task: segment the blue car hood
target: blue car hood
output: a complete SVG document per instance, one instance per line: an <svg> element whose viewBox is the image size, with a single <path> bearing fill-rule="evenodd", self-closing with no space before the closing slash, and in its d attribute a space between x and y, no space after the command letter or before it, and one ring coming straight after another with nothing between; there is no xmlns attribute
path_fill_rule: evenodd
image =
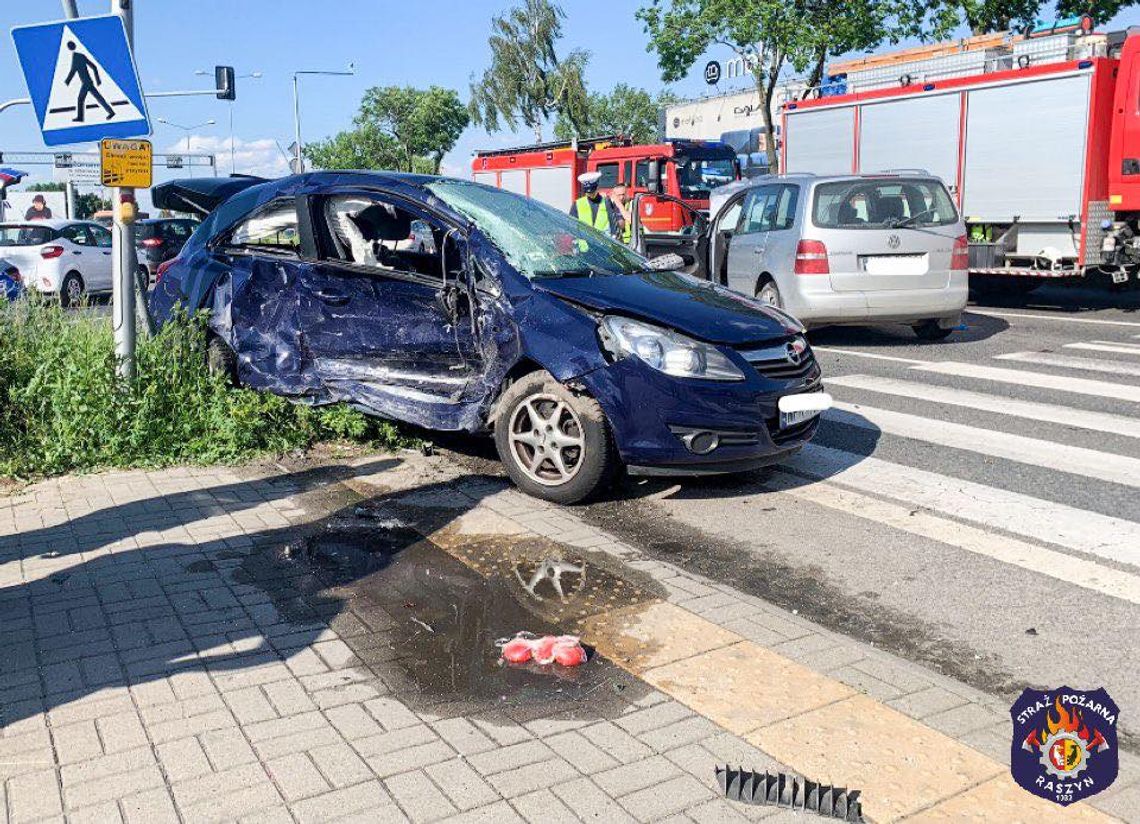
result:
<svg viewBox="0 0 1140 824"><path fill-rule="evenodd" d="M801 330L800 325L791 318L758 301L703 280L684 274L666 271L655 271L628 275L608 275L534 279L533 288L595 310L629 316L674 329L697 339L719 344L736 345L784 338Z"/></svg>

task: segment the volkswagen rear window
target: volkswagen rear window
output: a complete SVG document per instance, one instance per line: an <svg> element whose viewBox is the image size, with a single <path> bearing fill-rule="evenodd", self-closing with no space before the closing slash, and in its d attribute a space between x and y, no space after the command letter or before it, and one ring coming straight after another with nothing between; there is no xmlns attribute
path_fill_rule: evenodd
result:
<svg viewBox="0 0 1140 824"><path fill-rule="evenodd" d="M863 229L886 229L907 226L918 228L954 224L958 219L957 211L946 189L940 181L929 179L855 179L818 184L815 189L813 208L813 224L822 228Z"/></svg>

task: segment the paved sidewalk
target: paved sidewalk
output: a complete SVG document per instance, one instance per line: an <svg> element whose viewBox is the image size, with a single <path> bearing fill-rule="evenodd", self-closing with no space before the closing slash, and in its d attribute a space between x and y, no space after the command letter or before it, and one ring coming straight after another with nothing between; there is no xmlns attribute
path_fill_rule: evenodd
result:
<svg viewBox="0 0 1140 824"><path fill-rule="evenodd" d="M818 628L763 602L649 559L563 509L536 502L492 478L464 476L443 458L376 456L322 466L118 472L45 481L0 501L0 822L66 821L659 821L809 820L787 812L720 800L712 770L718 762L792 772L861 788L869 820L1060 819L1060 809L1034 800L1008 783L1009 710L956 683ZM604 656L568 679L487 668L488 640L515 629L578 626ZM559 548L587 559L593 578L572 610L546 602L529 612L515 604L510 572ZM1121 778L1095 801L1099 811L1128 820L1140 810L1137 760L1123 753ZM1080 804L1065 819L1097 820L1098 810Z"/></svg>

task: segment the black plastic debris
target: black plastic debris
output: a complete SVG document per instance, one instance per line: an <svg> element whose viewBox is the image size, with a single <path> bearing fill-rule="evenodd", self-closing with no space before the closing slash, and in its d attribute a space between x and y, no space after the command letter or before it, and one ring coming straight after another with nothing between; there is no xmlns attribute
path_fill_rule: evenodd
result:
<svg viewBox="0 0 1140 824"><path fill-rule="evenodd" d="M794 810L815 812L821 816L851 822L863 822L861 808L860 791L820 784L783 773L756 772L726 765L716 767L716 775L724 796L730 800L756 805L770 805Z"/></svg>

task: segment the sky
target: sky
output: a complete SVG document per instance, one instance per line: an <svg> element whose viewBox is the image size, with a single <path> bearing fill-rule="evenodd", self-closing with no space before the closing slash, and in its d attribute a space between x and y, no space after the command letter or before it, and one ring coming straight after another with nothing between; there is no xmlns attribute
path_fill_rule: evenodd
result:
<svg viewBox="0 0 1140 824"><path fill-rule="evenodd" d="M149 103L155 151L185 151L187 131L155 122L160 117L190 128L190 150L217 153L220 174L229 174L230 105L237 172L274 176L287 173L286 160L279 148L293 143L292 72L299 70L345 70L349 63L356 65L354 77L301 77L301 118L304 143L323 138L349 127L365 89L379 85L439 85L457 90L465 101L472 76L481 74L491 61L487 41L491 18L514 4L512 0L210 0L135 0L135 54L143 87L146 92L212 88L214 64L234 65L238 75L261 72L261 79L239 79L233 105L210 96L152 99ZM657 91L664 85L635 10L646 2L637 0L561 0L567 14L560 49L583 48L591 53L587 76L590 89L606 91L619 81ZM468 177L472 152L477 148L510 146L530 141L531 132L490 134L471 126L444 160L444 173ZM44 150L31 106L19 106L0 113L0 152ZM63 18L60 0L3 0L0 4L0 29ZM10 37L0 34L0 101L27 96ZM669 87L688 98L707 93L701 58L685 80ZM1140 9L1129 9L1101 28L1105 30L1140 24ZM112 0L78 0L80 15L106 14ZM37 181L51 180L51 167L27 167ZM720 48L705 57L724 61L732 55ZM208 76L195 76L196 69L210 72Z"/></svg>

